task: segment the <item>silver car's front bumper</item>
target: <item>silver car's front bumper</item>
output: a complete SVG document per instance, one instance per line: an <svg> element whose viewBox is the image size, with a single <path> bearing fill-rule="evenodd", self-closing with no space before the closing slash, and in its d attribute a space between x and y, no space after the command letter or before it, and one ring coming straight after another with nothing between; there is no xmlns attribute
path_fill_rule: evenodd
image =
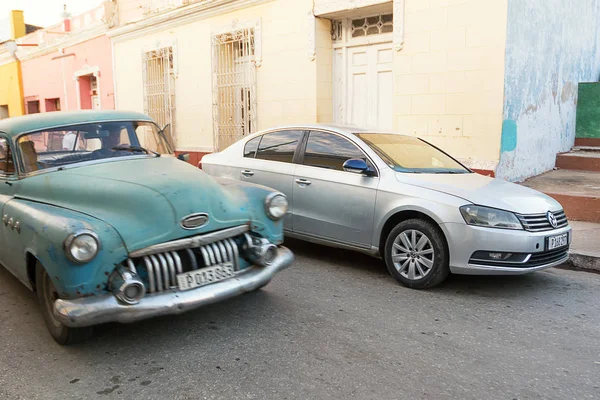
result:
<svg viewBox="0 0 600 400"><path fill-rule="evenodd" d="M550 231L538 232L532 232L520 230L509 230L478 227L456 223L442 225L448 241L450 256L450 268L452 273L459 274L482 275L519 275L541 270L562 264L568 260L568 255L561 256L541 265L537 265L529 267L525 264L520 266L509 265L503 266L493 265L483 265L479 263L470 262L471 256L477 251L524 253L537 255L545 253L546 237L569 233L569 244L572 238L571 227L568 226Z"/></svg>
<svg viewBox="0 0 600 400"><path fill-rule="evenodd" d="M232 278L195 289L185 291L173 290L147 295L136 305L125 305L119 302L112 293L70 300L56 300L54 307L54 315L65 325L71 327L82 327L111 322L129 323L153 317L183 313L199 307L214 303L252 291L268 283L276 273L290 266L294 258L292 252L284 247L279 247L277 257L268 267L254 266L245 269Z"/></svg>

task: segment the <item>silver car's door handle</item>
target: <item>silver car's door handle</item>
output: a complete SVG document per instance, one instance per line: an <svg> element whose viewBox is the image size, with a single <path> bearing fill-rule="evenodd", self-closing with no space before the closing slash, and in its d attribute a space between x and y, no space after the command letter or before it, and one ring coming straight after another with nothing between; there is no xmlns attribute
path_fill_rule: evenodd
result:
<svg viewBox="0 0 600 400"><path fill-rule="evenodd" d="M254 172L249 170L243 170L242 169L241 174L247 177L253 176L254 174Z"/></svg>
<svg viewBox="0 0 600 400"><path fill-rule="evenodd" d="M310 185L311 183L311 181L301 178L297 178L299 179L295 179L295 182L300 185Z"/></svg>

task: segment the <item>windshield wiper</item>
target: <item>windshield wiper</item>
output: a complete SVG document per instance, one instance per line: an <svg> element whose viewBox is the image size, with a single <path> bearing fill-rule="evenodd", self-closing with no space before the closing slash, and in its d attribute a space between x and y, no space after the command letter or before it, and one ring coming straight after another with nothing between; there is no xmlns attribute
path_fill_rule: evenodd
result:
<svg viewBox="0 0 600 400"><path fill-rule="evenodd" d="M113 147L112 150L116 150L131 151L131 152L138 151L142 151L147 153L145 154L153 154L157 157L161 157L160 153L150 150L147 149L137 145L118 145L120 146Z"/></svg>

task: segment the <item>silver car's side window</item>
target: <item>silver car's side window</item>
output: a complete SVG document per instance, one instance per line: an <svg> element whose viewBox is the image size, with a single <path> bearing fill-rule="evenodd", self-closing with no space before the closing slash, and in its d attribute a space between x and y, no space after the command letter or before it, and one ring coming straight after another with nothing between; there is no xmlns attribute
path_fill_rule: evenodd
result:
<svg viewBox="0 0 600 400"><path fill-rule="evenodd" d="M9 144L5 138L0 138L0 178L4 178L15 174L15 169L12 155L10 149Z"/></svg>
<svg viewBox="0 0 600 400"><path fill-rule="evenodd" d="M255 158L262 135L257 137L249 141L245 144L244 151L244 157L249 158Z"/></svg>
<svg viewBox="0 0 600 400"><path fill-rule="evenodd" d="M340 136L328 133L316 131L310 131L302 164L310 166L324 168L334 170L343 171L343 164L350 159L361 159L370 164L369 160L365 155L355 144Z"/></svg>
<svg viewBox="0 0 600 400"><path fill-rule="evenodd" d="M257 159L267 160L292 163L296 149L303 136L303 131L299 130L286 130L266 134L262 136L256 156Z"/></svg>

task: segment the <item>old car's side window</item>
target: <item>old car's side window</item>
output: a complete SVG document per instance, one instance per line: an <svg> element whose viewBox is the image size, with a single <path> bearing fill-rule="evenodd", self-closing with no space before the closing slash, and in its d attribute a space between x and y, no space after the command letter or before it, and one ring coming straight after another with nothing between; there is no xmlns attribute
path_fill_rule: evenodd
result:
<svg viewBox="0 0 600 400"><path fill-rule="evenodd" d="M350 159L361 159L369 164L369 161L365 155L355 144L340 136L328 133L316 131L311 131L308 140L304 156L303 163L305 165L342 171L344 162Z"/></svg>
<svg viewBox="0 0 600 400"><path fill-rule="evenodd" d="M244 148L244 157L249 158L255 158L262 135L257 137L247 142Z"/></svg>
<svg viewBox="0 0 600 400"><path fill-rule="evenodd" d="M4 178L15 174L14 162L12 156L8 142L5 138L0 138L0 178Z"/></svg>
<svg viewBox="0 0 600 400"><path fill-rule="evenodd" d="M291 163L293 159L296 148L303 135L303 131L297 130L286 130L263 135L256 156L257 159L267 160Z"/></svg>

